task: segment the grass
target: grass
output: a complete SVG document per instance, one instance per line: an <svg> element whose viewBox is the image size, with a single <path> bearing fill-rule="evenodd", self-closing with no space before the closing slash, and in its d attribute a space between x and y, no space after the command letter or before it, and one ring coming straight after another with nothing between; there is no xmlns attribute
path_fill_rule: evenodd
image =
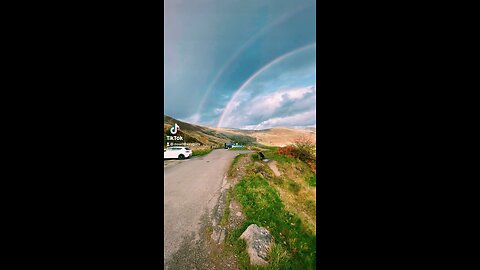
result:
<svg viewBox="0 0 480 270"><path fill-rule="evenodd" d="M220 221L220 225L225 226L228 221L228 220L230 213L230 209L231 193L231 189L228 189L226 193L226 195L224 211L223 215Z"/></svg>
<svg viewBox="0 0 480 270"><path fill-rule="evenodd" d="M309 185L309 186L316 187L316 175L314 175L316 174L305 177L305 179Z"/></svg>
<svg viewBox="0 0 480 270"><path fill-rule="evenodd" d="M192 156L202 156L207 154L211 152L213 150L211 149L201 149L197 150L193 150Z"/></svg>
<svg viewBox="0 0 480 270"><path fill-rule="evenodd" d="M262 149L258 147L254 146L253 146L246 147L250 150L257 151L262 151Z"/></svg>
<svg viewBox="0 0 480 270"><path fill-rule="evenodd" d="M313 200L306 200L305 203L305 210L313 215L316 215L316 202Z"/></svg>
<svg viewBox="0 0 480 270"><path fill-rule="evenodd" d="M228 150L234 151L243 150L247 150L247 148L245 147L240 147L242 148L236 147L234 148L229 148Z"/></svg>
<svg viewBox="0 0 480 270"><path fill-rule="evenodd" d="M241 155L237 155L234 159L231 165L227 174L229 177L233 177L235 174L237 167L236 169L236 165L240 159L245 155L243 154L239 154Z"/></svg>
<svg viewBox="0 0 480 270"><path fill-rule="evenodd" d="M274 151L278 149L278 147L276 146L274 146L260 145L262 144L258 145L260 148L267 149Z"/></svg>
<svg viewBox="0 0 480 270"><path fill-rule="evenodd" d="M264 154L266 158L270 159L275 160L281 163L298 163L299 161L298 159L285 156L272 151L266 151Z"/></svg>
<svg viewBox="0 0 480 270"><path fill-rule="evenodd" d="M252 175L257 175L270 179L274 177L273 171L266 166L266 165L259 162L253 162L246 167L247 174Z"/></svg>
<svg viewBox="0 0 480 270"><path fill-rule="evenodd" d="M299 184L292 180L289 180L287 183L287 187L290 192L297 193L300 191L301 187Z"/></svg>
<svg viewBox="0 0 480 270"><path fill-rule="evenodd" d="M283 174L277 177L265 162L261 162L257 153L238 155L234 160L229 170L229 176L238 175L239 169L244 176L239 183L228 191L226 199L227 209L232 199L241 204L246 220L242 225L228 232L225 247L228 251L235 253L241 269L314 269L316 262L316 238L315 231L316 201L314 193L316 182L315 172L310 169L306 163L297 159L284 156L273 151L263 151L265 157L277 161L277 165ZM254 267L250 265L245 242L238 238L251 223L268 229L274 238L269 254L269 265L265 267ZM229 210L225 209L221 222L223 224L228 223ZM239 160L243 157L247 158L240 165Z"/></svg>
<svg viewBox="0 0 480 270"><path fill-rule="evenodd" d="M289 211L295 213L301 218L305 225L311 233L315 234L316 226L316 198L315 194L316 188L316 174L305 162L298 160L295 162L283 162L285 163L278 162L277 165L278 169L283 173L281 176L266 180L279 191L283 202Z"/></svg>
<svg viewBox="0 0 480 270"><path fill-rule="evenodd" d="M250 266L248 256L245 249L245 241L237 239L250 224L255 224L267 228L274 237L274 243L270 251L269 266L265 269L314 269L316 261L316 236L308 232L302 224L301 220L298 216L291 212L286 210L278 192L274 187L270 186L265 178L257 174L254 175L250 174L245 177L234 187L233 192L234 197L242 204L246 219L244 224L230 233L227 238L228 242L233 245L234 252L238 255L239 263L246 269L257 269Z"/></svg>
<svg viewBox="0 0 480 270"><path fill-rule="evenodd" d="M250 156L252 161L256 161L261 159L260 158L258 154L253 154Z"/></svg>

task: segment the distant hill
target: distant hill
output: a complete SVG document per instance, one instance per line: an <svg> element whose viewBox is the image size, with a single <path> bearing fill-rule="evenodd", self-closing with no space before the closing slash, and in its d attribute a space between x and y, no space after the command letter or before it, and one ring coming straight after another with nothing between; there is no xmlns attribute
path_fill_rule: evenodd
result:
<svg viewBox="0 0 480 270"><path fill-rule="evenodd" d="M215 128L216 131L227 133L242 135L247 135L256 138L257 143L265 145L276 146L284 146L289 145L294 143L297 138L306 137L312 140L313 143L316 143L316 128L308 128L304 129L294 128L276 127L272 128L263 130L247 130L235 129Z"/></svg>
<svg viewBox="0 0 480 270"><path fill-rule="evenodd" d="M199 143L204 146L223 147L224 143L228 143L234 141L243 144L252 143L256 143L256 138L242 134L235 134L218 131L208 127L197 125L192 124L182 121L178 120L164 114L164 136L169 134L169 129L176 123L180 126L180 130L177 135L183 136L187 143Z"/></svg>
<svg viewBox="0 0 480 270"><path fill-rule="evenodd" d="M278 127L262 130L245 130L229 128L212 128L188 123L178 120L164 114L164 135L170 134L168 130L176 123L180 126L179 135L183 136L187 143L200 143L206 146L220 147L229 142L237 142L241 144L261 144L273 146L285 146L294 143L295 140L301 137L309 137L315 144L316 128L307 128L303 129Z"/></svg>

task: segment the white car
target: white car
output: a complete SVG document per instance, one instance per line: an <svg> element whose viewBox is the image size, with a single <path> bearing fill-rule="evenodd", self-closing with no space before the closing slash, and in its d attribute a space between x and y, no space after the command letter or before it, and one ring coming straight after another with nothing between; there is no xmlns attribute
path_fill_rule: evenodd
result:
<svg viewBox="0 0 480 270"><path fill-rule="evenodd" d="M169 147L166 149L164 149L164 159L172 158L177 159L183 159L191 157L193 153L191 149L186 147Z"/></svg>

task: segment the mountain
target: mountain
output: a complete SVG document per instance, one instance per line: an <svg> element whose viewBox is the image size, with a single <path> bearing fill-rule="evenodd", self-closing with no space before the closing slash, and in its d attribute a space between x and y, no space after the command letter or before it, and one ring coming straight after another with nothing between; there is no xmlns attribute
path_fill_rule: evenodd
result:
<svg viewBox="0 0 480 270"><path fill-rule="evenodd" d="M242 134L235 134L224 132L218 131L208 127L197 125L192 124L182 121L178 120L164 114L164 141L166 140L166 136L170 134L169 130L175 123L180 126L180 130L176 135L182 136L186 143L198 143L204 146L211 147L223 147L224 143L228 143L233 141L242 144L255 143L256 139L250 136Z"/></svg>
<svg viewBox="0 0 480 270"><path fill-rule="evenodd" d="M180 130L177 135L183 136L187 143L199 143L205 146L222 147L225 143L232 142L237 142L241 144L260 144L274 146L285 146L294 143L296 139L303 137L309 137L315 144L316 134L316 128L303 128L305 129L293 128L278 127L262 130L245 130L229 128L213 128L192 124L178 120L164 114L164 136L169 135L169 129L176 123L180 126Z"/></svg>
<svg viewBox="0 0 480 270"><path fill-rule="evenodd" d="M257 143L265 145L274 146L280 146L280 147L292 144L298 139L303 137L307 137L314 143L316 143L316 128L308 128L302 129L296 128L276 127L272 128L263 130L248 130L219 128L215 128L216 131L227 133L241 135L247 135L255 138Z"/></svg>

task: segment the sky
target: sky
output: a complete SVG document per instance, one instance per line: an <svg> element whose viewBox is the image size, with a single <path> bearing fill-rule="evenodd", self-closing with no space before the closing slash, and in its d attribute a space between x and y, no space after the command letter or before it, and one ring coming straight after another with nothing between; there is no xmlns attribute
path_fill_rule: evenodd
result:
<svg viewBox="0 0 480 270"><path fill-rule="evenodd" d="M164 100L165 114L186 122L214 127L225 127L247 129L264 129L274 127L316 127L316 24L316 1L267 0L165 0L164 29Z"/></svg>

